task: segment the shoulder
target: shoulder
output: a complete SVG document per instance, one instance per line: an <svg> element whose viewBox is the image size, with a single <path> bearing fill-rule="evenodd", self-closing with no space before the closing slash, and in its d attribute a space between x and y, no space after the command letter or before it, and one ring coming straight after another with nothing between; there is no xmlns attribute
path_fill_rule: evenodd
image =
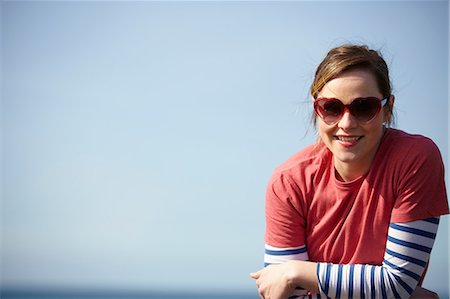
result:
<svg viewBox="0 0 450 299"><path fill-rule="evenodd" d="M437 146L433 141L433 140L425 136L418 134L412 134L396 129L387 129L389 130L386 134L383 143L385 143L386 149L387 150L392 153L396 153L404 158L415 156L415 157L422 156L426 156L428 157L433 156L440 157L440 152Z"/></svg>
<svg viewBox="0 0 450 299"><path fill-rule="evenodd" d="M274 174L287 174L298 171L300 169L304 170L308 169L312 169L316 168L323 163L323 160L327 158L328 154L332 155L322 142L318 142L318 143L310 145L290 157L276 168Z"/></svg>
<svg viewBox="0 0 450 299"><path fill-rule="evenodd" d="M395 175L406 184L412 183L412 176L424 178L425 177L431 178L432 177L436 180L440 180L444 172L444 166L441 154L436 144L430 138L416 134L410 134L403 131L393 129L389 129L383 142L383 148L380 152L379 159L383 171Z"/></svg>
<svg viewBox="0 0 450 299"><path fill-rule="evenodd" d="M281 184L284 185L288 184L298 186L301 188L301 185L307 184L318 172L327 168L330 164L332 158L331 153L322 142L318 142L318 143L310 145L293 155L275 169L270 179L269 185L277 185Z"/></svg>
<svg viewBox="0 0 450 299"><path fill-rule="evenodd" d="M331 154L324 144L320 142L309 146L301 150L289 158L275 169L268 183L266 193L266 207L267 211L283 210L293 208L298 214L306 215L307 202L314 189L314 185L315 177L319 177L325 173L330 168Z"/></svg>
<svg viewBox="0 0 450 299"><path fill-rule="evenodd" d="M441 215L448 213L448 208L445 184L444 171L444 167L441 155L437 146L431 139L421 135L411 134L396 130L389 133L395 133L388 136L392 141L392 150L384 153L392 158L384 164L385 168L385 173L394 175L394 177L387 175L384 177L395 184L395 202L391 217L391 222L406 222L418 220Z"/></svg>

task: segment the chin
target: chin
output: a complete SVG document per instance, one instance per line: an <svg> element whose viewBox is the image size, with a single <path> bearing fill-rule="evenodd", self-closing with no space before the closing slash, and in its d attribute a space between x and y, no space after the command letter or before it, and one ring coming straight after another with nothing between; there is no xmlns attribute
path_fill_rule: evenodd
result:
<svg viewBox="0 0 450 299"><path fill-rule="evenodd" d="M355 162L359 160L359 156L357 154L351 153L337 153L333 155L335 155L336 159L343 163L350 163Z"/></svg>

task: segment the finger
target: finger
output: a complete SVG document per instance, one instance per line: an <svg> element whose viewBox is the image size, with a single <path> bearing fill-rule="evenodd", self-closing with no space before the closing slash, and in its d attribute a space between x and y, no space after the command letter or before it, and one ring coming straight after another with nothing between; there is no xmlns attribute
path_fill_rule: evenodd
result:
<svg viewBox="0 0 450 299"><path fill-rule="evenodd" d="M250 276L254 279L258 279L261 274L261 272L264 270L260 270L256 272L250 273Z"/></svg>
<svg viewBox="0 0 450 299"><path fill-rule="evenodd" d="M259 291L260 285L261 283L259 279L256 279L255 282L258 289Z"/></svg>
<svg viewBox="0 0 450 299"><path fill-rule="evenodd" d="M263 299L265 299L264 294L265 293L261 290L259 290L259 296Z"/></svg>

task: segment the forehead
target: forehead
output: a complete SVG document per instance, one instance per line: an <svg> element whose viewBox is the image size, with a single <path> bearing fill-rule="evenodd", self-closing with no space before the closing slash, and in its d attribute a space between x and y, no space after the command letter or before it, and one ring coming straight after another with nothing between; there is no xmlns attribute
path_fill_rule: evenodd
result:
<svg viewBox="0 0 450 299"><path fill-rule="evenodd" d="M338 77L327 82L319 94L322 97L334 97L338 98L342 100L349 100L353 99L357 97L366 97L368 96L381 97L381 93L378 87L378 85L374 74L369 71L363 70L353 70L340 74Z"/></svg>

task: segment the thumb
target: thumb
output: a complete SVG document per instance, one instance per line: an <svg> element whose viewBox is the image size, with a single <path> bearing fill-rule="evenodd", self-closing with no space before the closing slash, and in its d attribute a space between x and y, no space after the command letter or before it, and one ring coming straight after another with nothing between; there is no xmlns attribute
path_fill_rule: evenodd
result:
<svg viewBox="0 0 450 299"><path fill-rule="evenodd" d="M250 277L254 279L258 279L261 274L261 272L264 270L259 270L259 271L251 273L250 272Z"/></svg>

